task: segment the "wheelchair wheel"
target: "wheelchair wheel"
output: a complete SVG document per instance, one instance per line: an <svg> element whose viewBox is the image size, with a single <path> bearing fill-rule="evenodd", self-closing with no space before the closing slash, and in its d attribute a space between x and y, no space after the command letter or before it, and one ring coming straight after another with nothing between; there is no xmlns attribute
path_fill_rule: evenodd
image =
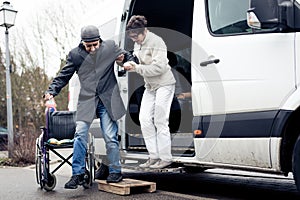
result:
<svg viewBox="0 0 300 200"><path fill-rule="evenodd" d="M94 152L94 136L91 135L93 134L89 134L89 138L88 149L86 159L86 168L85 177L87 178L86 185L92 186L94 178L95 163Z"/></svg>
<svg viewBox="0 0 300 200"><path fill-rule="evenodd" d="M86 159L86 166L85 175L84 177L85 181L83 185L84 188L87 189L91 187L93 183L93 176L94 178L93 174L94 174L93 172L95 168L94 167L94 157L92 152L88 152Z"/></svg>
<svg viewBox="0 0 300 200"><path fill-rule="evenodd" d="M37 138L36 141L36 148L35 161L36 177L37 184L39 184L42 190L43 187L42 180L42 163L41 159L42 159L41 151L39 143L39 138Z"/></svg>
<svg viewBox="0 0 300 200"><path fill-rule="evenodd" d="M85 171L84 182L82 186L86 189L89 189L92 185L92 179L91 174L89 170L87 170Z"/></svg>
<svg viewBox="0 0 300 200"><path fill-rule="evenodd" d="M95 168L95 166L94 153L90 153L88 157L88 170L92 181L94 176L95 172L94 174ZM91 183L92 185L92 182Z"/></svg>
<svg viewBox="0 0 300 200"><path fill-rule="evenodd" d="M46 183L45 181L44 186L43 188L47 191L51 191L55 188L57 180L56 182L56 178L55 175L50 173L48 176L48 182Z"/></svg>
<svg viewBox="0 0 300 200"><path fill-rule="evenodd" d="M36 169L36 176L37 184L41 184L40 185L42 189L42 183L41 185L42 181L42 170L41 161L41 157L40 155L36 157L35 165Z"/></svg>

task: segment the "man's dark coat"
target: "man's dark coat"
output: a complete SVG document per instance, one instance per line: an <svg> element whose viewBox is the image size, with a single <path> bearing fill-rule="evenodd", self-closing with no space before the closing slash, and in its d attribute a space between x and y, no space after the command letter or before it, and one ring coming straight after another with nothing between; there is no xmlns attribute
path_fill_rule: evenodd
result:
<svg viewBox="0 0 300 200"><path fill-rule="evenodd" d="M125 54L124 62L134 59L131 55L117 46L114 41L110 40L102 41L102 42L96 54L92 55L85 51L84 46L81 44L77 47L71 50L67 58L67 63L50 85L47 91L55 97L69 81L75 72L77 72L81 86L79 96L76 115L76 120L81 121L92 122L95 116L96 107L99 101L102 101L111 118L115 121L122 117L126 111L123 102L121 98L119 89L114 70L114 63L117 57L121 54Z"/></svg>

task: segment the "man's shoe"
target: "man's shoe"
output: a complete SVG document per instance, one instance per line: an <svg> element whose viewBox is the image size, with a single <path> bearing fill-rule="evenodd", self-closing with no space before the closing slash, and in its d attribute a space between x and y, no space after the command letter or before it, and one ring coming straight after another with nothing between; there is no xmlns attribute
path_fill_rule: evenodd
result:
<svg viewBox="0 0 300 200"><path fill-rule="evenodd" d="M109 174L109 175L106 180L108 184L109 183L117 183L121 181L122 181L123 178L121 173L113 173Z"/></svg>
<svg viewBox="0 0 300 200"><path fill-rule="evenodd" d="M167 167L171 165L173 163L170 161L165 161L161 160L159 161L154 164L149 166L149 168L154 169L162 169Z"/></svg>
<svg viewBox="0 0 300 200"><path fill-rule="evenodd" d="M79 186L77 185L82 185L84 182L84 175L86 174L81 174L79 175L73 175L69 181L65 184L64 188L69 189L75 189Z"/></svg>
<svg viewBox="0 0 300 200"><path fill-rule="evenodd" d="M153 159L149 158L145 163L139 165L139 167L143 168L147 168L152 165L158 162L160 160L158 159Z"/></svg>
<svg viewBox="0 0 300 200"><path fill-rule="evenodd" d="M109 174L109 170L108 166L102 163L101 163L98 169L96 170L95 175L95 179L104 180L106 180Z"/></svg>

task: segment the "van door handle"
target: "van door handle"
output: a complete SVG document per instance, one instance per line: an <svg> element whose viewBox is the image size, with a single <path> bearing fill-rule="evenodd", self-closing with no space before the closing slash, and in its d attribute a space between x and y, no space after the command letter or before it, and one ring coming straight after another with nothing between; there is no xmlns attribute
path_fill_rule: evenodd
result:
<svg viewBox="0 0 300 200"><path fill-rule="evenodd" d="M221 61L218 59L211 59L213 60L208 60L200 63L201 68L202 67L205 67L210 64L217 64Z"/></svg>

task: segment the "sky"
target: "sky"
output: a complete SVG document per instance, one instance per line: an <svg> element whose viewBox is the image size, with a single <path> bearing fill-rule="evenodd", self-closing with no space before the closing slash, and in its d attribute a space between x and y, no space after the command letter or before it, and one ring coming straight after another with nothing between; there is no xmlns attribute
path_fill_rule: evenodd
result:
<svg viewBox="0 0 300 200"><path fill-rule="evenodd" d="M40 14L41 9L49 7L51 9L60 4L65 6L65 11L70 11L78 9L78 7L82 6L86 6L85 9L88 10L88 14L80 21L79 20L79 25L82 25L86 23L86 21L91 24L96 24L106 20L117 14L115 11L120 11L120 8L123 7L123 0L63 0L65 1L58 0L10 0L11 5L15 8L18 12L16 20L16 26L20 25L22 26L27 25L32 17L35 17L36 14ZM76 15L72 16L76 18Z"/></svg>
<svg viewBox="0 0 300 200"><path fill-rule="evenodd" d="M36 39L33 33L34 25L35 23L48 24L48 19L43 18L43 16L48 16L43 12L50 12L56 9L63 9L63 15L69 16L69 20L64 21L64 23L71 23L75 26L73 33L76 37L71 41L66 41L66 47L67 51L76 46L80 40L80 30L83 25L93 24L100 28L100 34L102 38L111 37L115 30L110 30L112 26L116 29L118 26L118 17L120 17L123 9L124 0L63 0L65 1L57 0L10 0L10 4L18 11L16 18L15 25L9 29L9 37L10 51L18 51L18 47L23 41L25 36L32 53L38 57L36 59L40 66L43 65L41 59L40 52L34 46ZM55 76L59 69L60 58L62 55L55 54L55 51L51 51L52 45L50 40L49 45L45 45L48 49L46 53L49 61L46 65L46 73L50 76ZM0 46L3 50L5 46L4 33L6 28L0 27ZM51 29L51 27L47 27L46 29Z"/></svg>

